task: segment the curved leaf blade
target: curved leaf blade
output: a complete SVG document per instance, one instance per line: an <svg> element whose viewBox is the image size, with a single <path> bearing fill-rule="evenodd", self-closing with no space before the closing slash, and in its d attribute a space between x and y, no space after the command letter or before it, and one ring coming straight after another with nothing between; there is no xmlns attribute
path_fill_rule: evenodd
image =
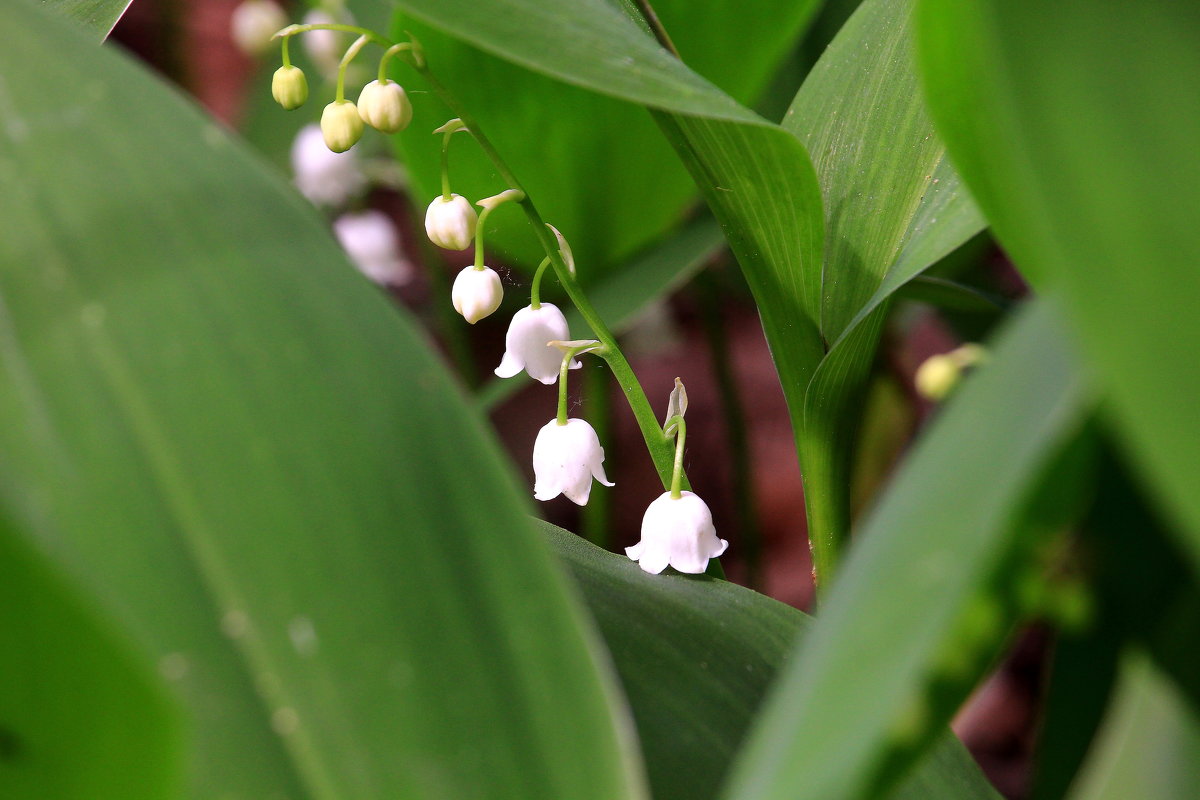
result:
<svg viewBox="0 0 1200 800"><path fill-rule="evenodd" d="M100 40L107 38L133 0L41 0L43 5L77 21L86 29L99 35Z"/></svg>
<svg viewBox="0 0 1200 800"><path fill-rule="evenodd" d="M83 63L58 57L83 45L81 35L20 2L0 7L0 24L14 35L0 54L10 102L0 204L0 444L0 506L118 614L143 647L169 664L196 738L190 764L191 796L640 797L643 781L613 684L599 665L590 629L526 517L527 508L498 449L411 325L351 268L314 212L214 124L115 51L101 50Z"/></svg>

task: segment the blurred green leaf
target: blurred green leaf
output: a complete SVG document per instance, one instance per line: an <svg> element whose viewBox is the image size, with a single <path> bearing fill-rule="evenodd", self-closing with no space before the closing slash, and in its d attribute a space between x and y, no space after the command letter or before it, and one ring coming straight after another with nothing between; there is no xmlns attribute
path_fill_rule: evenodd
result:
<svg viewBox="0 0 1200 800"><path fill-rule="evenodd" d="M124 638L113 630L97 614L94 605L78 593L4 520L0 520L0 793L0 797L48 800L164 800L178 795L183 752L178 716L159 680Z"/></svg>
<svg viewBox="0 0 1200 800"><path fill-rule="evenodd" d="M1200 786L1200 722L1170 684L1143 657L1132 655L1123 662L1117 697L1096 746L1090 755L1079 785L1069 795L1070 800L1191 800Z"/></svg>
<svg viewBox="0 0 1200 800"><path fill-rule="evenodd" d="M1200 394L1200 323L1194 311L1200 307L1200 231L1194 221L1200 202L1200 161L1195 154L1200 135L1200 4L1153 0L1133 8L1075 0L922 0L920 20L921 58L935 117L957 163L1006 248L1036 284L1061 287L1071 319L1111 398L1116 420L1151 488L1172 512L1194 565L1200 564L1200 420L1194 412L1194 398Z"/></svg>
<svg viewBox="0 0 1200 800"><path fill-rule="evenodd" d="M805 391L799 440L818 576L831 573L837 537L849 529L849 476L861 400L893 292L983 229L984 222L948 160L926 109L914 65L911 43L912 0L867 0L855 11L813 68L781 124L802 140L812 157L822 191L825 220L825 247L820 279L820 332L828 352Z"/></svg>
<svg viewBox="0 0 1200 800"><path fill-rule="evenodd" d="M964 652L957 634L993 639L989 631L1002 623L1001 610L971 604L1012 550L1015 522L1044 467L1078 425L1088 404L1081 376L1049 299L1042 299L1019 315L996 345L992 360L966 381L920 441L877 506L870 513L813 629L793 657L735 770L724 796L741 800L765 798L865 798L900 773L921 743L952 714L954 698L939 695L942 680L974 671L975 665L951 663Z"/></svg>
<svg viewBox="0 0 1200 800"><path fill-rule="evenodd" d="M609 648L634 713L655 799L703 800L714 797L774 678L785 665L799 637L809 629L813 621L798 611L745 588L711 578L667 574L650 577L628 558L607 552L555 526L539 522L557 552L573 574ZM892 800L994 800L997 796L962 745L947 733L897 790L886 796Z"/></svg>
<svg viewBox="0 0 1200 800"><path fill-rule="evenodd" d="M87 30L98 35L101 41L107 37L133 0L39 0L43 5L77 21Z"/></svg>
<svg viewBox="0 0 1200 800"><path fill-rule="evenodd" d="M191 797L641 797L643 781L625 715L587 624L531 524L509 465L407 319L353 271L312 209L219 128L113 49L82 60L60 57L88 45L80 34L21 2L0 5L0 26L9 34L0 61L7 89L0 205L0 509L94 593L162 664L186 706L195 741L190 760Z"/></svg>
<svg viewBox="0 0 1200 800"><path fill-rule="evenodd" d="M589 287L677 223L697 191L643 108L535 73L459 41L409 16L399 15L392 27L396 37L410 31L421 43L438 78L452 89L488 134L549 221L566 235L578 260L581 279ZM756 98L815 6L814 0L771 0L748 6L735 0L694 0L668 0L655 5L697 74L712 76L735 99L748 104ZM424 93L408 68L397 68L394 78L412 83L415 114L413 124L395 140L400 144L420 206L440 191L440 138L429 134L450 115L436 97ZM453 145L451 166L454 191L474 200L505 188L488 159L464 137ZM500 249L510 263L531 272L545 255L526 227L499 219L488 231L488 246ZM522 27L524 39L539 35L533 29L572 7L541 4L540 18ZM570 77L555 73L548 53L539 55L541 70L568 81ZM413 15L441 15L426 3L411 3ZM474 2L470 17L484 25L489 19ZM517 46L514 42L497 43L490 34L484 49ZM577 29L563 46L573 51L581 33ZM729 41L754 41L754 47L729 48ZM637 49L644 49L643 38L633 29Z"/></svg>

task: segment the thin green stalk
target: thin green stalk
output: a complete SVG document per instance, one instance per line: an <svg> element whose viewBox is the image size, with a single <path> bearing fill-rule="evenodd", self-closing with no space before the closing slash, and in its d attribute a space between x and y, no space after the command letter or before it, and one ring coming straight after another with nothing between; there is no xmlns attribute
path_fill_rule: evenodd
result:
<svg viewBox="0 0 1200 800"><path fill-rule="evenodd" d="M670 488L671 497L678 500L681 496L680 477L683 471L683 462L685 450L686 434L686 422L682 416L676 416L668 426L668 430L674 427L675 443L675 450L672 477Z"/></svg>
<svg viewBox="0 0 1200 800"><path fill-rule="evenodd" d="M531 287L531 308L535 310L540 309L540 282L545 270L551 263L551 259L547 256L541 263L534 274Z"/></svg>
<svg viewBox="0 0 1200 800"><path fill-rule="evenodd" d="M598 364L585 363L580 376L583 381L583 398L588 420L596 432L599 440L604 444L606 471L611 475L619 472L619 453L611 436L613 411L606 371ZM588 503L580 509L580 534L595 545L607 549L611 540L610 532L612 523L612 493L607 491L596 491L591 494Z"/></svg>
<svg viewBox="0 0 1200 800"><path fill-rule="evenodd" d="M345 76L349 65L366 44L371 41L371 37L364 35L358 38L347 50L339 63L336 86L336 95L335 99L338 103L345 101Z"/></svg>
<svg viewBox="0 0 1200 800"><path fill-rule="evenodd" d="M673 445L664 435L646 396L632 369L617 343L615 337L592 306L560 253L558 241L542 219L535 205L523 186L457 98L423 66L410 61L449 108L464 124L503 179L512 188L526 193L520 204L549 258L561 285L591 328L595 337L604 345L604 357L627 399L664 487L670 486L673 462ZM687 478L683 475L682 484L688 489Z"/></svg>

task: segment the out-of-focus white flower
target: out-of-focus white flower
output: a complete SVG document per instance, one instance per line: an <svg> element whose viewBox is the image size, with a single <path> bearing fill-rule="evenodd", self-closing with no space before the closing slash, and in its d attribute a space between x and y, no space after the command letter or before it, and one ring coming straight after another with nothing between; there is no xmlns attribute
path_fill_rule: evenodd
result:
<svg viewBox="0 0 1200 800"><path fill-rule="evenodd" d="M432 201L428 208L425 221L426 232L431 242L440 247L453 250L466 250L474 238L478 219L475 210L467 200L458 194L452 194L448 200L440 195Z"/></svg>
<svg viewBox="0 0 1200 800"><path fill-rule="evenodd" d="M569 331L567 322L562 312L552 304L542 302L537 310L528 305L514 314L506 334L506 349L500 364L494 371L497 376L503 378L514 377L523 369L534 379L548 385L554 383L559 375L563 354L548 342L568 339ZM569 369L581 368L579 360L572 359Z"/></svg>
<svg viewBox="0 0 1200 800"><path fill-rule="evenodd" d="M700 574L706 570L710 558L716 558L725 552L729 542L717 538L710 510L703 500L690 491L682 491L680 498L672 498L670 491L664 493L650 504L645 513L641 529L641 540L635 545L626 548L627 555L645 571L654 574L661 573L668 565L683 573Z"/></svg>
<svg viewBox="0 0 1200 800"><path fill-rule="evenodd" d="M316 30L304 33L301 38L305 51L322 73L330 75L335 73L346 48L348 34L331 30ZM303 17L303 23L307 25L318 24L354 24L352 17L343 9L336 18L326 11L315 8Z"/></svg>
<svg viewBox="0 0 1200 800"><path fill-rule="evenodd" d="M404 129L411 121L413 110L410 102L404 90L398 83L388 80L382 83L376 79L364 86L359 96L358 107L362 119L373 127L385 133L394 134Z"/></svg>
<svg viewBox="0 0 1200 800"><path fill-rule="evenodd" d="M589 499L593 478L606 486L614 486L607 480L603 467L604 453L593 427L583 419L572 418L562 425L553 419L539 430L533 450L533 463L535 474L534 497L539 500L547 501L557 497L560 493L578 505L585 505Z"/></svg>
<svg viewBox="0 0 1200 800"><path fill-rule="evenodd" d="M330 150L336 153L345 152L358 142L364 132L364 123L354 103L346 99L329 103L323 111L320 125L325 143Z"/></svg>
<svg viewBox="0 0 1200 800"><path fill-rule="evenodd" d="M397 231L391 219L381 211L370 209L365 211L342 214L333 224L335 235L351 259L363 274L376 283L383 285L403 285L412 278L412 266L400 252Z"/></svg>
<svg viewBox="0 0 1200 800"><path fill-rule="evenodd" d="M286 110L293 110L303 105L308 97L308 87L306 77L301 69L293 65L282 66L274 73L272 81L272 97Z"/></svg>
<svg viewBox="0 0 1200 800"><path fill-rule="evenodd" d="M231 19L231 34L236 45L244 52L251 55L261 55L271 48L273 35L288 24L287 15L279 5L271 0L245 0L234 9Z"/></svg>
<svg viewBox="0 0 1200 800"><path fill-rule="evenodd" d="M366 179L354 152L334 153L325 145L323 133L318 125L311 124L301 129L296 138L291 149L291 158L297 189L312 202L319 205L340 205L363 190L366 184Z"/></svg>
<svg viewBox="0 0 1200 800"><path fill-rule="evenodd" d="M954 390L966 369L978 365L986 360L986 350L977 344L967 343L948 353L931 356L919 366L914 376L914 385L918 393L927 399L937 402L943 400Z"/></svg>
<svg viewBox="0 0 1200 800"><path fill-rule="evenodd" d="M469 324L473 324L495 312L502 302L503 291L500 279L497 273L489 267L478 268L470 266L462 270L456 278L452 288L452 302L455 310L463 316Z"/></svg>

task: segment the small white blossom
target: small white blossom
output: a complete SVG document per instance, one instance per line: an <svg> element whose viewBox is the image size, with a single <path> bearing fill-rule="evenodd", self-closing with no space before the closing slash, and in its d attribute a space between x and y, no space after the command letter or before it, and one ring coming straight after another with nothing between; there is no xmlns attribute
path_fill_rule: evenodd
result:
<svg viewBox="0 0 1200 800"><path fill-rule="evenodd" d="M562 426L554 419L542 427L537 436L533 451L533 463L535 474L534 497L539 500L547 501L557 497L560 493L578 505L585 505L589 499L593 478L606 486L614 486L607 480L603 467L604 453L594 429L583 419L571 418Z"/></svg>
<svg viewBox="0 0 1200 800"><path fill-rule="evenodd" d="M332 152L339 153L347 151L358 142L364 132L364 123L354 103L346 100L330 102L323 111L320 125L325 144Z"/></svg>
<svg viewBox="0 0 1200 800"><path fill-rule="evenodd" d="M428 208L425 221L426 232L431 242L440 247L452 250L464 250L469 247L475 235L477 220L477 214L469 202L459 194L452 194L448 200L440 195L432 201Z"/></svg>
<svg viewBox="0 0 1200 800"><path fill-rule="evenodd" d="M386 80L382 83L376 79L364 86L358 99L358 109L361 117L368 124L384 133L393 134L403 130L411 121L413 110L410 102L403 88L393 81Z"/></svg>
<svg viewBox="0 0 1200 800"><path fill-rule="evenodd" d="M645 513L641 529L641 540L635 545L626 548L627 555L645 571L654 574L661 573L668 565L683 573L700 574L706 570L710 558L716 558L725 552L729 542L717 538L710 510L703 500L690 491L682 491L680 498L672 498L670 492L664 493L650 504Z"/></svg>
<svg viewBox="0 0 1200 800"><path fill-rule="evenodd" d="M312 202L319 205L340 205L363 190L366 184L366 178L353 151L344 153L334 153L326 146L321 128L313 123L301 129L294 142L291 151L291 160L297 189Z"/></svg>
<svg viewBox="0 0 1200 800"><path fill-rule="evenodd" d="M563 313L553 304L542 302L537 310L528 305L514 314L506 335L506 349L500 364L494 371L497 376L503 378L514 377L523 369L534 379L548 385L554 383L559 375L563 354L548 342L567 339L569 334L568 325ZM582 366L578 360L572 359L569 369L577 369Z"/></svg>
<svg viewBox="0 0 1200 800"><path fill-rule="evenodd" d="M360 271L371 280L382 285L403 285L412 278L412 266L400 252L398 235L391 219L381 211L370 209L365 211L343 214L333 224L337 239Z"/></svg>
<svg viewBox="0 0 1200 800"><path fill-rule="evenodd" d="M273 35L288 24L287 15L279 5L271 0L245 0L234 9L231 19L231 34L236 45L244 52L251 55L261 55L271 48Z"/></svg>
<svg viewBox="0 0 1200 800"><path fill-rule="evenodd" d="M336 31L323 29L306 32L300 38L306 52L321 72L327 75L335 74L345 49L347 34ZM339 18L335 18L325 11L318 9L309 12L303 19L303 24L353 24L353 20L347 12L339 13Z"/></svg>
<svg viewBox="0 0 1200 800"><path fill-rule="evenodd" d="M301 69L292 65L282 66L274 73L272 81L272 97L286 110L293 110L303 105L308 97L308 89L306 77Z"/></svg>
<svg viewBox="0 0 1200 800"><path fill-rule="evenodd" d="M470 266L462 270L456 278L452 288L452 302L455 310L463 316L469 324L473 324L495 312L502 302L503 290L499 276L495 271L487 267L480 269Z"/></svg>

